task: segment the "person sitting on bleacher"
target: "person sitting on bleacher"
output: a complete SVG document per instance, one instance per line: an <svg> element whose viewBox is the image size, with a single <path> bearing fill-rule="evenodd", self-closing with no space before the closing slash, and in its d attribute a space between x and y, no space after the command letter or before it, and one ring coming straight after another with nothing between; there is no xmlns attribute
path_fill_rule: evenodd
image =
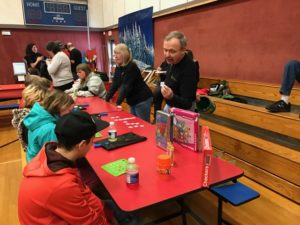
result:
<svg viewBox="0 0 300 225"><path fill-rule="evenodd" d="M300 84L300 61L293 60L291 61L290 61L285 65L282 83L281 84L280 92L281 96L281 100L278 101L266 107L266 109L270 111L275 113L278 112L290 112L291 110L291 103L289 103L289 97L295 81L296 79Z"/></svg>
<svg viewBox="0 0 300 225"><path fill-rule="evenodd" d="M35 43L29 43L26 48L26 55L24 58L24 59L26 62L28 69L29 74L40 75L38 76L44 77L47 79L51 80L51 78L47 70L47 66L45 60L44 61L44 56L40 53L38 51L37 47Z"/></svg>
<svg viewBox="0 0 300 225"><path fill-rule="evenodd" d="M67 93L74 93L77 91L76 95L79 96L89 97L92 96L97 96L103 99L105 99L106 95L106 91L104 83L99 76L92 72L88 64L82 64L84 63L77 65L76 69L79 80L75 82L72 88L65 91Z"/></svg>
<svg viewBox="0 0 300 225"><path fill-rule="evenodd" d="M28 68L35 68L39 70L40 73L40 69L41 63L44 59L44 56L40 53L38 51L37 47L35 43L29 43L26 47L25 54L26 54L24 58L26 61Z"/></svg>

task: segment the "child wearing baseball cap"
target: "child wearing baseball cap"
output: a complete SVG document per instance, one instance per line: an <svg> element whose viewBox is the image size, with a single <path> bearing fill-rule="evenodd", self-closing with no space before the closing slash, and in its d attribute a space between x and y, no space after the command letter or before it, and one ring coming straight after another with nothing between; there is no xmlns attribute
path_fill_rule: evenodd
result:
<svg viewBox="0 0 300 225"><path fill-rule="evenodd" d="M47 142L38 154L25 168L23 172L23 178L20 185L18 206L19 220L21 224L79 224L83 225L88 224L100 224L105 225L110 224L102 200L95 196L92 192L81 180L78 169L76 166L76 160L84 157L92 146L95 133L106 127L106 123L100 120L94 121L91 116L87 113L79 111L80 112L72 112L61 117L57 122L55 130L58 142Z"/></svg>
<svg viewBox="0 0 300 225"><path fill-rule="evenodd" d="M88 152L92 145L95 133L107 127L108 123L102 120L94 119L87 112L77 111L64 115L58 119L55 130L58 142L50 142L46 143L37 156L30 161L24 169L23 176L20 186L18 201L18 208L19 220L21 225L32 224L38 224L42 225L47 224L72 224L89 225L93 224L98 225L108 225L117 221L119 225L144 225L137 215L121 211L112 200L108 199L104 201L97 197L83 181L79 174L80 173L77 161L83 159Z"/></svg>

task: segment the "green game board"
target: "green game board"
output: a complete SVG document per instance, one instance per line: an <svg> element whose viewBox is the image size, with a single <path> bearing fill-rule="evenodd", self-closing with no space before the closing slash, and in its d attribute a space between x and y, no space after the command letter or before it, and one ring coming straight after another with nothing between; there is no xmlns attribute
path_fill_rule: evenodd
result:
<svg viewBox="0 0 300 225"><path fill-rule="evenodd" d="M126 170L127 162L127 160L125 159L120 159L103 165L100 167L109 173L114 176L118 176L124 174Z"/></svg>

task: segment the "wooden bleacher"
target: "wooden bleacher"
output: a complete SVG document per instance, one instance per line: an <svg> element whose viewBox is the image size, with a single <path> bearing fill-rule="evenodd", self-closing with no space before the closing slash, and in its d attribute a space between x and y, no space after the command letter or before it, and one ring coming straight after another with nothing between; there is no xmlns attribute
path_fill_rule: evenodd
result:
<svg viewBox="0 0 300 225"><path fill-rule="evenodd" d="M216 109L213 115L205 117L204 114L200 121L200 125L206 125L210 127L213 146L216 154L221 155L226 160L233 160L245 171L245 176L277 193L278 193L295 202L300 203L300 174L298 173L300 166L300 131L299 133L300 124L299 113L270 113L264 107L230 101L215 97L209 97L216 103ZM229 84L230 92L234 95L242 96L261 99L269 101L276 101L281 98L278 92L279 86L251 82L247 82L232 80L227 80ZM210 84L217 82L222 79L210 78L201 78L199 87L209 87ZM291 97L292 104L300 105L300 89L294 88ZM256 135L256 128L263 132L265 136ZM229 126L222 122L228 120ZM254 128L251 133L248 127ZM290 142L294 142L294 145L289 145ZM278 143L276 139L282 139ZM245 129L239 129L245 127Z"/></svg>
<svg viewBox="0 0 300 225"><path fill-rule="evenodd" d="M296 202L300 203L300 173L290 171L298 171L300 167L300 152L288 148L239 131L201 119L201 125L206 125L210 127L212 141L214 150L218 156L221 151L222 158L229 161L234 160L237 166L241 167L244 171L244 175L251 179Z"/></svg>
<svg viewBox="0 0 300 225"><path fill-rule="evenodd" d="M235 121L237 121L268 130L281 134L300 139L300 123L299 114L293 113L271 113L263 107L248 104L244 104L215 97L209 97L216 105L216 109L214 114L226 118L230 119L234 118Z"/></svg>
<svg viewBox="0 0 300 225"><path fill-rule="evenodd" d="M280 92L279 94L280 87L279 85L257 82L243 81L232 79L225 79L228 81L230 90L233 95L237 95L246 96L254 98L267 100L270 101L278 101L280 98ZM209 87L209 85L213 83L217 83L218 81L223 80L223 78L213 77L205 77L201 76L201 78L199 82L198 87ZM289 99L291 103L291 104L300 105L300 88L296 87L294 87L291 93L291 95Z"/></svg>
<svg viewBox="0 0 300 225"><path fill-rule="evenodd" d="M261 105L244 104L214 97L212 98L216 105L216 111L211 115L200 115L200 125L205 125L209 126L211 133L214 154L229 162L233 162L238 166L244 170L244 176L238 180L261 193L261 198L239 207L233 207L228 204L224 204L224 217L232 224L296 224L300 217L300 175L299 171L300 165L300 151L299 112L283 113L270 113ZM279 90L279 86L245 81L227 80L229 83L229 87L233 95L244 96L270 101L276 101L280 99ZM217 198L207 191L189 194L187 201L192 210L205 220L207 224L216 224ZM202 88L217 82L222 79L212 78L201 78L198 86ZM295 88L292 92L291 100L293 105L300 105L300 89ZM188 218L188 224L196 224L193 220ZM122 109L129 110L125 102ZM174 207L173 205L166 209L170 210ZM214 116L217 120L210 118ZM176 224L181 224L179 220ZM229 120L230 126L227 125Z"/></svg>

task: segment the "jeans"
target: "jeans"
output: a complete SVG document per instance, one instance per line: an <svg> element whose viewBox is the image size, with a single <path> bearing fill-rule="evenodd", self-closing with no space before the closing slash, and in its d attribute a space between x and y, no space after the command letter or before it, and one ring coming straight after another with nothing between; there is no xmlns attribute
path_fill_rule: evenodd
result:
<svg viewBox="0 0 300 225"><path fill-rule="evenodd" d="M135 105L130 106L130 112L134 115L148 122L150 122L150 116L151 106L153 99L153 97L151 97L146 100Z"/></svg>
<svg viewBox="0 0 300 225"><path fill-rule="evenodd" d="M297 80L300 84L300 62L295 60L291 60L293 61L290 61L285 65L283 79L281 85L280 93L283 95L289 96L293 87L295 80Z"/></svg>
<svg viewBox="0 0 300 225"><path fill-rule="evenodd" d="M140 220L138 216L133 213L130 213L122 211L112 200L104 200L105 206L112 210L114 216L117 221L118 221L119 225L143 225L144 223Z"/></svg>

